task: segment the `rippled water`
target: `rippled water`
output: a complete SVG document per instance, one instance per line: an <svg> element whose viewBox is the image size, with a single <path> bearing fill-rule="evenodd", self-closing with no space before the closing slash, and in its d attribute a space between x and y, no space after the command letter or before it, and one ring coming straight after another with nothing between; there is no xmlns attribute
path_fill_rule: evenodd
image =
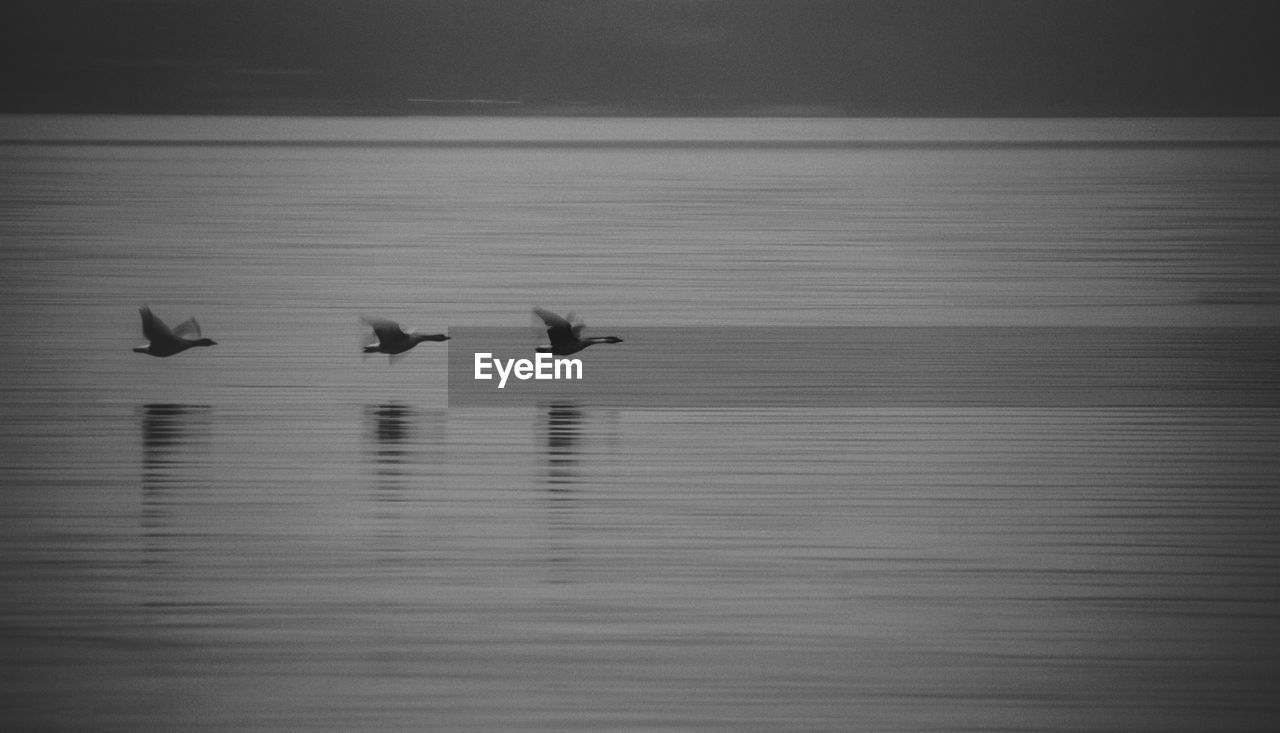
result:
<svg viewBox="0 0 1280 733"><path fill-rule="evenodd" d="M1272 385L1280 282L1280 149L1271 144L1107 144L1033 145L1035 122L1012 135L1020 144L859 144L799 123L753 123L595 122L589 143L574 143L574 123L484 129L462 143L429 126L388 138L378 122L334 121L306 145L273 144L245 121L203 122L218 135L156 145L185 122L158 120L142 140L90 120L96 143L0 145L0 349L0 635L0 696L8 723L22 730L1268 730L1276 718L1280 620L1280 414ZM583 354L589 365L626 364L639 386L682 356L654 341L717 328L889 329L912 345L901 357L885 346L848 367L757 364L750 390L801 380L806 401L723 407L616 405L586 395L501 408L450 408L447 354L464 340L424 344L395 361L359 354L365 313L428 329L529 325L531 304L583 313L596 332L636 337ZM219 345L161 360L133 353L142 301L172 324L194 314ZM1061 333L1089 335L1083 372L1065 369ZM1076 404L1033 379L1065 375L1090 398ZM1143 334L1111 374L1107 336ZM964 400L953 399L945 357L966 359ZM637 130L665 130L666 141L637 144ZM954 336L995 332L998 349ZM850 374L870 399L846 400Z"/></svg>

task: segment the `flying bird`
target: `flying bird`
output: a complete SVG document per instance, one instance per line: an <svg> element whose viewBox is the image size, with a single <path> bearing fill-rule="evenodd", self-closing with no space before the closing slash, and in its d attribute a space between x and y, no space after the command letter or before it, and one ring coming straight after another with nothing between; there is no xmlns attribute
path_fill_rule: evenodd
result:
<svg viewBox="0 0 1280 733"><path fill-rule="evenodd" d="M447 341L450 337L443 334L422 334L405 332L398 323L390 320L377 318L364 318L363 321L372 328L378 339L378 343L366 345L363 349L364 353L383 353L391 355L402 354L423 341Z"/></svg>
<svg viewBox="0 0 1280 733"><path fill-rule="evenodd" d="M150 341L147 345L134 348L134 352L147 354L158 357L167 357L184 351L195 346L211 346L217 344L213 340L201 337L200 327L195 319L191 318L171 329L144 305L139 310L141 315L143 335Z"/></svg>
<svg viewBox="0 0 1280 733"><path fill-rule="evenodd" d="M583 322L571 323L572 315L567 319L544 309L535 307L533 311L546 324L550 345L538 346L537 351L562 356L578 352L594 344L605 343L622 343L622 339L615 336L593 337L585 337L581 335L585 326Z"/></svg>

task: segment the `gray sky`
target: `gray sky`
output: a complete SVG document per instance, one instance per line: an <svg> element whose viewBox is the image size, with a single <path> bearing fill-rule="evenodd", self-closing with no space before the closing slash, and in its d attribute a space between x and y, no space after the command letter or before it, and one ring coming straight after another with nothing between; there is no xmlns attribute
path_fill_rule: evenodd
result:
<svg viewBox="0 0 1280 733"><path fill-rule="evenodd" d="M12 0L0 9L0 33L6 50L4 111L331 112L511 112L549 110L642 113L723 114L784 111L879 115L1279 115L1280 44L1273 43L1272 3L1164 0ZM409 102L423 100L484 100L480 103Z"/></svg>

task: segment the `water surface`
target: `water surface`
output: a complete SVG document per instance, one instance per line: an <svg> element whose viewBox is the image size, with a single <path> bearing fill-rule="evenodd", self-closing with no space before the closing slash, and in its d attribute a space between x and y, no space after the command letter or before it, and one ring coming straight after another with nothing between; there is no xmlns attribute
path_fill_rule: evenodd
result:
<svg viewBox="0 0 1280 733"><path fill-rule="evenodd" d="M870 123L843 127L809 121L504 121L496 127L453 121L9 118L0 152L0 635L0 697L10 725L27 730L1062 730L1268 730L1277 716L1280 417L1271 384L1280 289L1280 151L1261 126L1195 122ZM361 355L363 313L430 330L530 326L533 305L582 313L594 332L632 338L583 353L589 368L620 364L635 390L701 350L667 343L709 329L899 333L897 343L796 374L794 359L757 365L755 388L803 386L804 402L737 395L722 405L618 404L584 394L487 409L449 407L448 355L463 341L424 344L397 360ZM193 314L219 345L160 360L134 353L143 301L173 325ZM1080 402L1034 380L1069 375ZM721 360L752 354L750 344L711 351ZM956 334L989 333L985 348ZM850 381L872 399L847 400Z"/></svg>

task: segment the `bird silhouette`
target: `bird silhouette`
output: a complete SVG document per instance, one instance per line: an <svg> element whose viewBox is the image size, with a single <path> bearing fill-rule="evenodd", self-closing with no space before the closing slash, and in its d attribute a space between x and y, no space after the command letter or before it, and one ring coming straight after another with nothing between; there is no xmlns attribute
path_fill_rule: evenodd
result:
<svg viewBox="0 0 1280 733"><path fill-rule="evenodd" d="M572 315L567 319L547 310L535 307L533 311L546 324L550 345L538 346L537 351L561 356L575 353L595 344L624 342L621 338L615 336L593 337L583 337L582 332L586 325L581 322L571 323Z"/></svg>
<svg viewBox="0 0 1280 733"><path fill-rule="evenodd" d="M427 334L411 333L404 331L398 323L390 320L378 318L362 318L364 322L372 328L378 339L378 343L366 345L363 349L364 353L383 353L391 355L402 354L423 341L447 341L450 337L443 334Z"/></svg>
<svg viewBox="0 0 1280 733"><path fill-rule="evenodd" d="M212 339L201 337L200 327L195 319L191 318L171 329L145 305L139 309L141 315L143 335L150 341L147 345L134 348L134 352L147 354L158 357L168 357L196 346L211 346L217 344Z"/></svg>

